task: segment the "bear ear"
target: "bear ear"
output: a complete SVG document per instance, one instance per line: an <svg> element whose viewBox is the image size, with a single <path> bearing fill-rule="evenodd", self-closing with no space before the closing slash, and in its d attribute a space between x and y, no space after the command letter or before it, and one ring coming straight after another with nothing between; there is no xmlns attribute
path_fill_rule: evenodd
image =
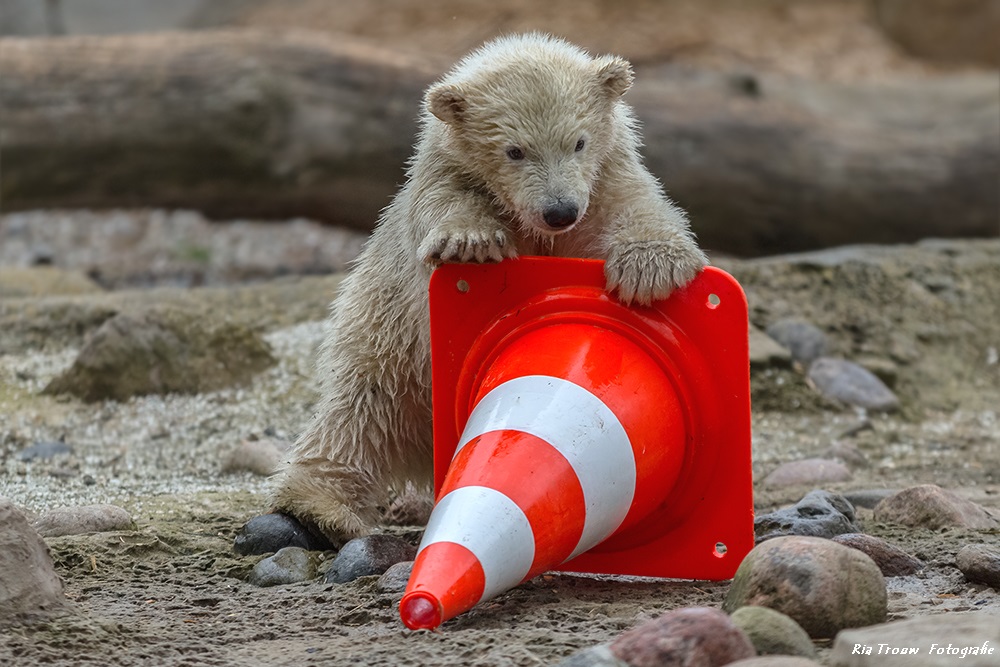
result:
<svg viewBox="0 0 1000 667"><path fill-rule="evenodd" d="M633 81L633 73L631 65L627 60L616 56L605 56L594 60L597 67L598 80L602 88L613 98L621 97L631 86Z"/></svg>
<svg viewBox="0 0 1000 667"><path fill-rule="evenodd" d="M438 84L430 88L426 96L426 103L429 110L435 117L448 124L454 125L459 123L463 118L468 108L468 101L457 88L450 85Z"/></svg>

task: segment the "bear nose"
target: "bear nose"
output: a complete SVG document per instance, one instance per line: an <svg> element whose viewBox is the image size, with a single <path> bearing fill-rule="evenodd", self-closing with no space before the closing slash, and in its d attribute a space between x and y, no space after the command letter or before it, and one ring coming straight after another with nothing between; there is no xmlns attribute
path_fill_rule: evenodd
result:
<svg viewBox="0 0 1000 667"><path fill-rule="evenodd" d="M579 210L575 203L568 203L560 202L550 207L545 209L543 213L543 219L548 226L555 229L559 229L567 227L576 222Z"/></svg>

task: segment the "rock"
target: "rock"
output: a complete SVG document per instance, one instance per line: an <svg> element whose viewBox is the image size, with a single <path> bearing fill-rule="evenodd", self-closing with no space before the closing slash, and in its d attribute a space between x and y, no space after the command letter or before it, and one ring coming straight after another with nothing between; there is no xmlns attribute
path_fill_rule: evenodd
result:
<svg viewBox="0 0 1000 667"><path fill-rule="evenodd" d="M870 466L867 458L857 447L852 444L839 441L835 441L826 449L821 458L837 460L852 468L862 468Z"/></svg>
<svg viewBox="0 0 1000 667"><path fill-rule="evenodd" d="M841 494L856 508L874 509L881 501L893 495L899 491L898 489L866 489L862 490L855 490L845 491Z"/></svg>
<svg viewBox="0 0 1000 667"><path fill-rule="evenodd" d="M1000 523L980 506L936 485L921 485L902 490L879 503L874 510L874 520L934 530L950 527L959 527L971 529L988 529L1000 527Z"/></svg>
<svg viewBox="0 0 1000 667"><path fill-rule="evenodd" d="M899 374L899 368L892 360L873 356L858 357L854 360L858 365L872 373L877 377L890 389L895 389L898 382Z"/></svg>
<svg viewBox="0 0 1000 667"><path fill-rule="evenodd" d="M161 307L169 306L203 312L222 312L236 324L268 331L297 324L321 320L327 315L331 295L336 293L344 274L318 276L291 276L269 281L238 286L224 286L189 289L160 287L153 293L148 289L123 289L92 295L38 299L22 299L6 300L0 310L0 354L63 350L66 346L81 348L97 329L117 314L145 309L153 301ZM234 242L247 243L237 236Z"/></svg>
<svg viewBox="0 0 1000 667"><path fill-rule="evenodd" d="M291 584L312 579L317 576L317 554L299 547L284 547L271 556L262 560L256 564L248 577L248 582L260 587Z"/></svg>
<svg viewBox="0 0 1000 667"><path fill-rule="evenodd" d="M994 0L922 0L918 5L909 0L873 0L874 13L878 24L891 38L913 54L936 62L956 64L977 64L995 67L1000 59L1000 47L996 38L1000 31L1000 7Z"/></svg>
<svg viewBox="0 0 1000 667"><path fill-rule="evenodd" d="M23 515L8 499L0 497L0 626L41 619L68 610L69 606L63 592L62 583L56 573L46 545L36 531L31 528Z"/></svg>
<svg viewBox="0 0 1000 667"><path fill-rule="evenodd" d="M81 272L46 266L40 266L28 268L0 266L0 299L16 297L39 297L53 295L76 295L103 292L102 288Z"/></svg>
<svg viewBox="0 0 1000 667"><path fill-rule="evenodd" d="M64 442L58 441L43 441L37 442L26 448L17 454L18 461L30 462L38 460L47 460L60 455L68 454L72 454L73 448Z"/></svg>
<svg viewBox="0 0 1000 667"><path fill-rule="evenodd" d="M408 583L413 567L413 561L401 561L390 566L382 575L376 583L376 588L379 592L386 593L397 593L401 594L405 589Z"/></svg>
<svg viewBox="0 0 1000 667"><path fill-rule="evenodd" d="M750 365L751 369L755 370L767 368L787 368L791 366L792 354L772 338L756 327L751 325L749 332L749 343Z"/></svg>
<svg viewBox="0 0 1000 667"><path fill-rule="evenodd" d="M859 532L860 528L857 523L854 508L843 496L823 490L812 490L793 506L756 517L754 525L758 541L786 535L797 535L823 537L828 538L838 534Z"/></svg>
<svg viewBox="0 0 1000 667"><path fill-rule="evenodd" d="M792 359L807 367L816 359L827 354L828 343L826 334L813 324L799 319L785 318L772 323L766 330L767 335L789 351Z"/></svg>
<svg viewBox="0 0 1000 667"><path fill-rule="evenodd" d="M819 663L813 661L805 658L785 656L767 656L765 657L753 658L741 660L731 663L726 667L818 667Z"/></svg>
<svg viewBox="0 0 1000 667"><path fill-rule="evenodd" d="M69 345L78 346L82 343L81 333L93 331L116 314L117 310L113 305L97 302L111 299L111 295L102 295L100 299L76 298L21 299L4 302L4 308L0 309L0 353L23 353L30 350L48 350L59 349Z"/></svg>
<svg viewBox="0 0 1000 667"><path fill-rule="evenodd" d="M898 409L899 401L895 394L875 375L857 364L840 358L820 357L809 366L808 379L824 396L849 405L877 411L892 411Z"/></svg>
<svg viewBox="0 0 1000 667"><path fill-rule="evenodd" d="M885 577L907 576L916 573L924 567L923 562L899 548L879 538L861 533L847 533L832 537L833 541L861 551L868 555L877 565Z"/></svg>
<svg viewBox="0 0 1000 667"><path fill-rule="evenodd" d="M277 552L283 548L293 546L308 550L327 550L333 547L328 541L311 533L296 518L280 513L259 515L251 519L243 525L234 540L234 551L241 555L252 555Z"/></svg>
<svg viewBox="0 0 1000 667"><path fill-rule="evenodd" d="M698 666L711 667L725 665L739 659L755 656L755 651L749 639L726 614L716 609L704 607L689 607L671 611L627 631L614 640L610 646L612 653L631 667L665 667Z"/></svg>
<svg viewBox="0 0 1000 667"><path fill-rule="evenodd" d="M744 606L731 613L731 619L749 638L759 655L764 656L787 655L811 658L816 656L815 648L806 632L792 619L786 615L773 609L761 606Z"/></svg>
<svg viewBox="0 0 1000 667"><path fill-rule="evenodd" d="M123 401L135 395L178 393L201 393L243 383L275 362L268 345L254 329L230 321L218 313L200 309L159 306L120 313L104 322L86 342L70 368L53 380L43 391L50 394L68 393L90 402L109 399Z"/></svg>
<svg viewBox="0 0 1000 667"><path fill-rule="evenodd" d="M270 439L244 440L234 449L226 455L221 464L222 473L248 471L260 476L268 476L277 471L290 445L285 441Z"/></svg>
<svg viewBox="0 0 1000 667"><path fill-rule="evenodd" d="M344 545L327 570L325 579L327 583L346 583L363 576L380 575L386 572L390 566L403 561L412 561L416 555L415 547L395 536L382 534L374 534L351 540Z"/></svg>
<svg viewBox="0 0 1000 667"><path fill-rule="evenodd" d="M632 667L629 664L617 658L608 645L602 644L585 649L574 654L561 662L557 663L556 667Z"/></svg>
<svg viewBox="0 0 1000 667"><path fill-rule="evenodd" d="M76 506L57 508L44 513L31 524L41 536L47 538L90 533L133 530L135 526L129 513L120 507L106 504Z"/></svg>
<svg viewBox="0 0 1000 667"><path fill-rule="evenodd" d="M883 622L887 614L887 593L884 579L877 565L864 553L822 538L795 536L787 536L768 540L756 546L745 558L738 569L723 606L725 610L731 612L748 605L766 606L791 617L814 639L833 637L839 630Z"/></svg>
<svg viewBox="0 0 1000 667"><path fill-rule="evenodd" d="M800 485L811 485L849 481L852 477L850 470L842 463L833 459L811 458L781 464L763 479L762 485L773 488Z"/></svg>
<svg viewBox="0 0 1000 667"><path fill-rule="evenodd" d="M985 584L1000 590L1000 550L981 544L970 544L962 548L957 555L956 560L959 569L970 582Z"/></svg>
<svg viewBox="0 0 1000 667"><path fill-rule="evenodd" d="M995 612L940 614L843 631L838 634L832 648L829 664L838 667L920 667L994 667L1000 663L1000 623Z"/></svg>

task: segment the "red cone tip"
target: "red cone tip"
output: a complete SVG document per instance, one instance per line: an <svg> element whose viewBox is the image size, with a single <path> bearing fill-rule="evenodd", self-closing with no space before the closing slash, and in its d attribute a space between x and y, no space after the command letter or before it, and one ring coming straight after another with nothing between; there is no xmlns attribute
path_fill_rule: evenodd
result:
<svg viewBox="0 0 1000 667"><path fill-rule="evenodd" d="M404 624L411 630L427 629L429 630L437 628L442 622L443 611L440 602L429 593L418 591L414 591L405 595L400 602L400 615Z"/></svg>

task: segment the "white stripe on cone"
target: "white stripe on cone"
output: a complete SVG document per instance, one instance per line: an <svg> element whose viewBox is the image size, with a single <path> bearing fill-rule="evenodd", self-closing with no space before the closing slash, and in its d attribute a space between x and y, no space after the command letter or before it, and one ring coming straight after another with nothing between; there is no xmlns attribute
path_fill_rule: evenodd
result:
<svg viewBox="0 0 1000 667"><path fill-rule="evenodd" d="M477 436L494 430L512 430L524 432L546 441L568 460L582 486L586 507L585 525L580 540L569 558L575 557L600 543L619 527L629 511L635 493L636 467L634 455L627 433L615 414L594 394L570 381L552 376L532 375L512 379L494 388L477 403L461 436L456 452Z"/></svg>
<svg viewBox="0 0 1000 667"><path fill-rule="evenodd" d="M433 543L452 542L469 549L481 564L486 578L482 600L488 599L519 583L527 574L534 560L535 548L533 532L523 511L509 498L498 490L480 486L466 486L453 490L438 501L428 523L419 550Z"/></svg>
<svg viewBox="0 0 1000 667"><path fill-rule="evenodd" d="M624 428L611 410L596 396L582 387L561 378L535 375L515 378L496 387L479 401L469 418L455 453L479 435L498 430L521 431L545 441L565 457L580 481L585 503L585 519L582 534L569 559L590 549L612 534L621 524L630 509L635 490L636 468L633 450ZM485 575L485 588L481 599L487 599L519 583L529 572L535 553L534 535L525 513L502 490L479 486L462 486L448 493L438 501L423 536L420 550L436 542L452 542L468 548L479 560Z"/></svg>

